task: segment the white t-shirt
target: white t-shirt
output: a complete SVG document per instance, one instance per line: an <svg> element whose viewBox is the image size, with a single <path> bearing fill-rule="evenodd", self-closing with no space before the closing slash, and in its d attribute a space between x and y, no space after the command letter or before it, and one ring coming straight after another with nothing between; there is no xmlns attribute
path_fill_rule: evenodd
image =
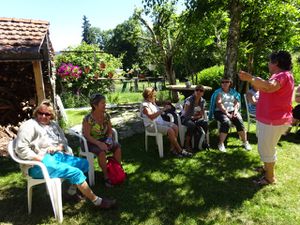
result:
<svg viewBox="0 0 300 225"><path fill-rule="evenodd" d="M151 113L153 113L153 114L159 111L160 111L159 107L151 102L146 102L146 101L142 103L141 104L140 108L141 116L144 118L148 118L149 120L149 117L143 113L143 110L146 106L149 110L150 108ZM154 121L158 124L163 124L164 122L163 118L160 115L153 120ZM147 127L150 123L151 122L147 122L147 120L144 120L144 125Z"/></svg>

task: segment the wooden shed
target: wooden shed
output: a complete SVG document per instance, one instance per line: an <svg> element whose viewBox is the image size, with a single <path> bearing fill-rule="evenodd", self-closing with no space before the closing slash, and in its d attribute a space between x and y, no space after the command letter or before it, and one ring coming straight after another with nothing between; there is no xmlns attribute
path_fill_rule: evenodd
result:
<svg viewBox="0 0 300 225"><path fill-rule="evenodd" d="M0 18L0 125L15 124L31 117L33 108L41 101L45 98L50 98L54 100L55 92L55 75L53 69L53 63L54 51L49 38L49 22L39 20L8 18Z"/></svg>

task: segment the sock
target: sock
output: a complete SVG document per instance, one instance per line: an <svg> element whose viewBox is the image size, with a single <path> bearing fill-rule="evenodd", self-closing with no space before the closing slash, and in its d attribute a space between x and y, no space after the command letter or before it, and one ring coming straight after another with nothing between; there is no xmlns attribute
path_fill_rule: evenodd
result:
<svg viewBox="0 0 300 225"><path fill-rule="evenodd" d="M102 198L101 198L97 196L95 200L91 201L95 204L93 205L99 206L102 202Z"/></svg>
<svg viewBox="0 0 300 225"><path fill-rule="evenodd" d="M74 185L70 185L69 189L67 191L68 194L71 195L75 195L77 191L77 187Z"/></svg>

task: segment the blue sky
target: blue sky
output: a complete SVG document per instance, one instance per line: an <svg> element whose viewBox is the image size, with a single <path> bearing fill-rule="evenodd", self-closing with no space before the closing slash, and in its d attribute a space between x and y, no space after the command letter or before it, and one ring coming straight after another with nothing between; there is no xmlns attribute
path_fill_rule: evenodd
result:
<svg viewBox="0 0 300 225"><path fill-rule="evenodd" d="M31 19L45 20L50 22L50 38L56 52L59 51L71 45L75 45L80 44L82 31L83 15L86 15L92 26L98 27L102 30L112 29L129 18L133 13L135 7L142 7L142 0L86 0L82 1L70 0L7 0L1 1L0 12L0 17L7 17Z"/></svg>

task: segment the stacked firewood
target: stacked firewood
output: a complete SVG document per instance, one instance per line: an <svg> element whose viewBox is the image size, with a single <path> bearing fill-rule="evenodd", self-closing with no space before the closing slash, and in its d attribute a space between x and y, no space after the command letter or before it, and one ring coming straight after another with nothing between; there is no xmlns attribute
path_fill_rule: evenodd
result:
<svg viewBox="0 0 300 225"><path fill-rule="evenodd" d="M18 126L9 125L7 126L0 126L0 157L2 156L6 156L8 155L7 148L8 142L14 138L15 138L18 131Z"/></svg>
<svg viewBox="0 0 300 225"><path fill-rule="evenodd" d="M35 99L35 84L32 66L32 62L21 62L15 63L12 62L8 63L1 63L0 66L0 125L6 125L11 124L15 125L22 121L31 117L32 109L34 105L31 99Z"/></svg>

